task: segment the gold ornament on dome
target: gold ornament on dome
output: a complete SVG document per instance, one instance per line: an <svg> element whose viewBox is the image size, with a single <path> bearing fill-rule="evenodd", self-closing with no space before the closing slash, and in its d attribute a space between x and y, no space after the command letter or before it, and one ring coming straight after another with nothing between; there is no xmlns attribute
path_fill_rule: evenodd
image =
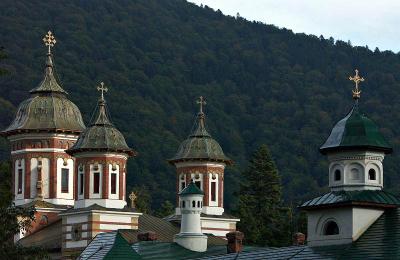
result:
<svg viewBox="0 0 400 260"><path fill-rule="evenodd" d="M129 197L131 204L131 208L136 208L136 203L137 195L132 191L129 196Z"/></svg>
<svg viewBox="0 0 400 260"><path fill-rule="evenodd" d="M46 47L47 45L48 47L48 52L50 55L51 51L51 47L54 47L55 43L56 45L56 40L54 36L51 31L47 31L49 32L45 35L43 39L42 39Z"/></svg>
<svg viewBox="0 0 400 260"><path fill-rule="evenodd" d="M364 78L359 76L359 72L356 68L355 70L355 75L353 76L349 76L349 80L355 82L355 89L352 90L353 98L353 99L358 100L360 98L361 90L359 88L359 83L364 81Z"/></svg>

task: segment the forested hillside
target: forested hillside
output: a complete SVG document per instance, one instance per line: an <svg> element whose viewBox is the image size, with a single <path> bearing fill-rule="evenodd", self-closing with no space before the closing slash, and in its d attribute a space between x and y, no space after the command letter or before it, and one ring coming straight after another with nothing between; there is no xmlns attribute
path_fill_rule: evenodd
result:
<svg viewBox="0 0 400 260"><path fill-rule="evenodd" d="M167 199L174 201L175 183L175 171L166 162L176 151L180 142L189 135L197 110L195 98L202 94L207 100L206 113L209 132L218 140L228 156L235 160L235 165L226 171L226 204L231 208L234 202L233 191L238 188L239 173L245 166L246 159L255 148L264 143L269 146L282 176L286 201L295 203L318 193L327 185L327 161L318 152L319 146L324 142L335 122L345 116L352 106L351 93L352 83L347 79L357 67L366 80L362 85L361 109L380 126L381 130L394 147L395 154L385 159L385 186L394 192L399 193L400 95L400 56L390 52L372 51L364 47L352 47L350 43L301 34L294 34L289 30L224 15L207 7L199 7L181 0L82 0L61 1L1 0L0 5L0 43L8 56L1 66L9 71L8 75L0 78L0 127L4 128L9 124L19 103L28 97L28 91L39 83L43 74L45 48L40 41L48 29L52 30L58 40L54 50L56 70L63 86L70 94L70 100L75 101L88 123L98 95L94 87L103 80L111 89L106 96L114 124L124 133L129 145L138 150L138 157L129 161L128 186L146 185L151 193L153 206L157 206ZM2 140L1 160L8 158L6 142Z"/></svg>

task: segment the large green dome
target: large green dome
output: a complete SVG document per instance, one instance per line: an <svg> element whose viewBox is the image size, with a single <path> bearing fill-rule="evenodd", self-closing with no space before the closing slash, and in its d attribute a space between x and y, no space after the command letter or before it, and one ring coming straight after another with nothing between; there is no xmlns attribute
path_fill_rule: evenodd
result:
<svg viewBox="0 0 400 260"><path fill-rule="evenodd" d="M106 109L106 104L105 99L101 98L98 103L97 109L98 113L95 120L79 137L77 141L67 152L72 155L81 152L93 151L104 152L108 152L125 153L131 156L135 155L135 151L128 147L124 137L120 131L112 124L108 117Z"/></svg>
<svg viewBox="0 0 400 260"><path fill-rule="evenodd" d="M181 144L176 155L172 158L168 160L170 163L174 163L182 161L210 161L223 162L227 164L231 164L232 160L226 157L221 147L216 140L212 138L210 134L206 131L204 120L205 120L205 116L203 112L198 113L198 123L197 127L194 132L190 135L188 139L184 140Z"/></svg>
<svg viewBox="0 0 400 260"><path fill-rule="evenodd" d="M330 135L324 144L321 146L320 151L325 154L331 151L354 150L364 149L380 151L387 153L391 153L392 149L380 132L376 124L369 118L359 112L357 100L356 103L348 115L337 123L332 130Z"/></svg>
<svg viewBox="0 0 400 260"><path fill-rule="evenodd" d="M21 132L43 131L52 132L64 132L79 133L85 129L81 114L77 106L67 98L67 94L58 83L55 78L53 72L53 64L51 54L48 54L46 63L45 76L41 83L34 89L30 91L31 97L21 103L18 109L14 120L9 127L2 131L2 135L10 135Z"/></svg>

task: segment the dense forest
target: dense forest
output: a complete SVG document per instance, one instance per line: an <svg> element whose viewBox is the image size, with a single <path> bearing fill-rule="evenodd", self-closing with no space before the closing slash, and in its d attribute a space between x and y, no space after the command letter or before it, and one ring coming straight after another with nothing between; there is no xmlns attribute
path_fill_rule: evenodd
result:
<svg viewBox="0 0 400 260"><path fill-rule="evenodd" d="M325 190L327 185L327 161L317 150L328 136L333 125L347 113L352 105L351 94L352 84L348 79L356 67L366 79L362 86L361 109L380 126L381 130L394 147L395 154L385 159L385 187L395 193L399 193L399 178L400 110L400 55L387 51L371 50L367 47L354 47L348 42L302 34L295 34L290 30L234 17L227 16L206 6L200 7L182 0L82 0L61 1L1 0L0 5L0 46L4 47L7 57L0 65L10 73L0 78L0 128L5 128L11 121L19 103L28 97L28 91L36 86L42 77L46 49L40 40L50 28L58 40L54 50L56 70L63 88L70 93L70 99L78 105L86 122L90 120L98 95L94 87L103 80L111 89L106 97L113 121L125 136L129 145L138 151L138 156L129 161L127 178L129 189L139 185L148 189L153 208L168 200L174 201L175 183L175 171L165 160L174 155L179 145L188 135L193 125L197 108L194 100L202 94L206 99L207 129L236 163L226 171L226 206L231 209L235 204L234 192L239 188L240 172L245 168L248 156L261 144L268 144L281 175L285 202L295 204ZM0 159L6 160L9 152L6 141L2 139Z"/></svg>

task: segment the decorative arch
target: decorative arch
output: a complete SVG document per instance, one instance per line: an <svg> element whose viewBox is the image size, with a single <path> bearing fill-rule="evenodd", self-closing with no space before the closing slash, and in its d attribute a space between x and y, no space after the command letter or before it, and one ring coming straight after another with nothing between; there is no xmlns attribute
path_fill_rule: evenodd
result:
<svg viewBox="0 0 400 260"><path fill-rule="evenodd" d="M341 232L340 231L338 224L335 221L331 220L330 220L326 222L323 227L323 234L324 236L337 235Z"/></svg>

